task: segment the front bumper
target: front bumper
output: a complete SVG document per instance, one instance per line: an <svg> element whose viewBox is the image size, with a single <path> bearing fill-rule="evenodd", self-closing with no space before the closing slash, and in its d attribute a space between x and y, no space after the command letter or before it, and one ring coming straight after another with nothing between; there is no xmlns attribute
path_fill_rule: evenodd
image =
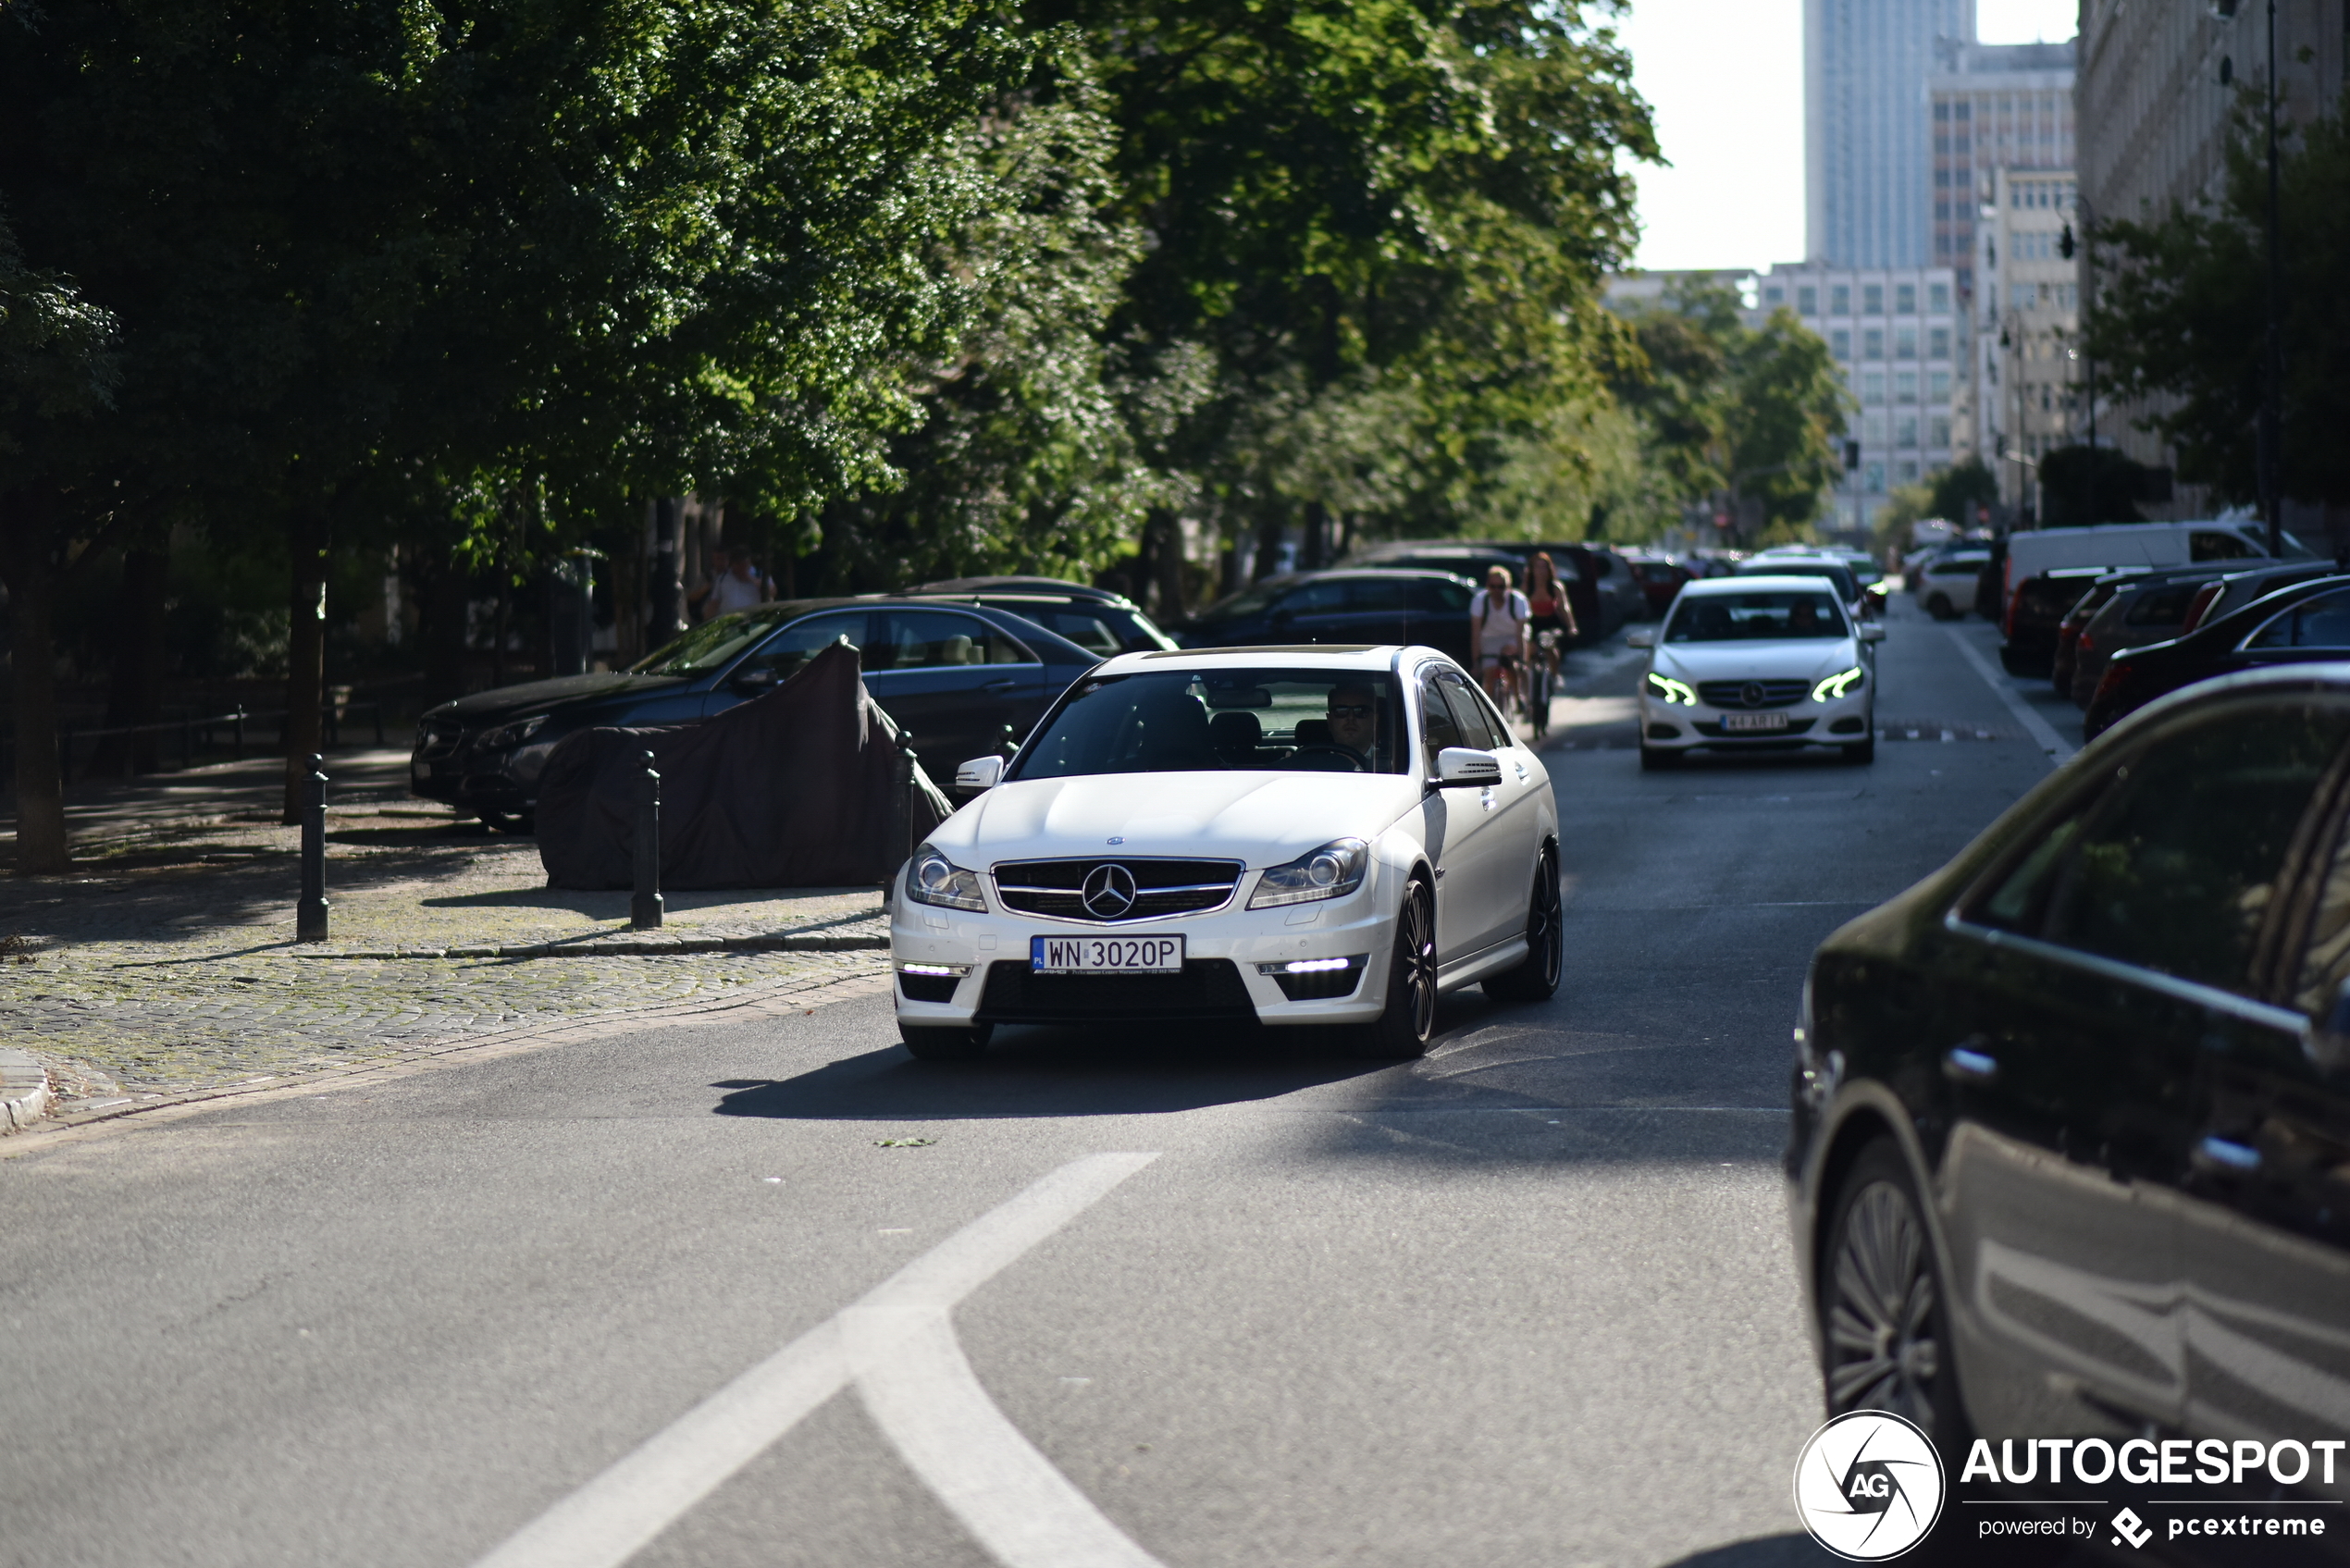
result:
<svg viewBox="0 0 2350 1568"><path fill-rule="evenodd" d="M1755 710L1718 708L1701 701L1693 705L1667 701L1648 689L1640 697L1641 745L1652 750L1709 748L1727 751L1785 749L1808 746L1850 746L1867 743L1874 732L1873 690L1866 685L1858 692L1824 702L1803 699L1787 707L1760 710L1787 714L1788 722L1785 730L1735 731L1726 728L1728 716Z"/></svg>
<svg viewBox="0 0 2350 1568"><path fill-rule="evenodd" d="M1352 895L1317 903L1250 911L1244 907L1259 872L1246 871L1231 904L1217 911L1109 925L1070 921L1003 910L993 904L983 914L916 904L906 896L904 869L890 897L896 1015L907 1024L941 1027L1002 1023L1115 1024L1145 1021L1259 1022L1272 1026L1371 1022L1383 1011L1402 876L1376 863L1364 886ZM1035 935L1183 935L1187 966L1181 975L1047 976L1030 973L1030 938ZM1290 980L1307 999L1292 1000L1272 966L1342 958L1360 960L1349 971L1312 970ZM1355 982L1344 995L1313 997L1330 973L1351 973Z"/></svg>

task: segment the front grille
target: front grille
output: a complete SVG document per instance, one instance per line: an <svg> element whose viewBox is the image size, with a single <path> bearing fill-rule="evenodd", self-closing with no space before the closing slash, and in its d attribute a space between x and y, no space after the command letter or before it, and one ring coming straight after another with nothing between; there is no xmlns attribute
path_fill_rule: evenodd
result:
<svg viewBox="0 0 2350 1568"><path fill-rule="evenodd" d="M1698 683L1700 698L1708 705L1719 709L1765 709L1789 706L1802 699L1808 693L1812 683L1805 680L1767 679L1752 681L1710 681ZM1760 692L1760 700L1750 700L1748 690L1750 686Z"/></svg>
<svg viewBox="0 0 2350 1568"><path fill-rule="evenodd" d="M1039 975L1023 959L991 962L976 1016L980 1022L1107 1022L1152 1019L1255 1019L1255 1010L1239 970L1227 959L1189 960L1180 973L1109 975Z"/></svg>
<svg viewBox="0 0 2350 1568"><path fill-rule="evenodd" d="M1088 858L1000 863L993 869L998 899L1008 910L1056 919L1094 923L1128 923L1213 910L1231 901L1244 866L1239 861L1137 858L1109 860ZM1096 915L1084 907L1082 889L1098 868L1119 867L1132 879L1135 891L1132 905L1120 914Z"/></svg>
<svg viewBox="0 0 2350 1568"><path fill-rule="evenodd" d="M906 999L912 1002L939 1004L951 1003L960 980L955 975L928 975L911 974L901 971L897 977L897 983Z"/></svg>

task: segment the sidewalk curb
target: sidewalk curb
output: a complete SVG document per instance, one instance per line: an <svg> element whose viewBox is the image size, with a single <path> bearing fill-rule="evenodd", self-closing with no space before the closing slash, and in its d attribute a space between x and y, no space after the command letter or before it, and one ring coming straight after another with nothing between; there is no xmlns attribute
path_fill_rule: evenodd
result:
<svg viewBox="0 0 2350 1568"><path fill-rule="evenodd" d="M0 1137L31 1130L34 1123L46 1117L56 1098L46 1081L37 1087L21 1094L0 1101Z"/></svg>
<svg viewBox="0 0 2350 1568"><path fill-rule="evenodd" d="M22 1130L47 1116L56 1098L46 1068L28 1051L0 1046L0 1137Z"/></svg>
<svg viewBox="0 0 2350 1568"><path fill-rule="evenodd" d="M607 956L661 956L736 952L887 951L891 944L886 933L798 932L780 935L717 938L652 937L604 940L590 938L503 945L482 945L386 949L343 950L291 949L288 956L300 958L343 960L465 959L517 959Z"/></svg>
<svg viewBox="0 0 2350 1568"><path fill-rule="evenodd" d="M63 1108L43 1085L48 1113L37 1125L0 1127L0 1160L213 1109L228 1099L260 1101L388 1081L421 1073L585 1040L648 1031L731 1013L748 1019L783 1016L844 1001L889 994L895 985L893 974L885 969L798 986L785 982L745 994L609 1012L452 1040L444 1044L417 1047L392 1060L303 1074L285 1074L132 1102L116 1101L79 1113Z"/></svg>

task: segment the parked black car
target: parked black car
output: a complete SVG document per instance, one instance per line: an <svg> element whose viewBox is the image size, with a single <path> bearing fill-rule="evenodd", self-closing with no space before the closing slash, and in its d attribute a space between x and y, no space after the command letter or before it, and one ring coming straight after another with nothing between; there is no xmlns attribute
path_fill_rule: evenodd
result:
<svg viewBox="0 0 2350 1568"><path fill-rule="evenodd" d="M2056 569L2026 580L2018 588L2003 623L2004 640L2000 652L2001 664L2010 674L2047 678L2051 674L2061 624L2072 608L2109 568L2091 566Z"/></svg>
<svg viewBox="0 0 2350 1568"><path fill-rule="evenodd" d="M1004 724L1021 735L1068 684L1099 661L1095 654L1017 615L992 607L899 599L791 600L712 618L622 673L589 673L498 688L437 706L421 717L412 760L412 791L418 796L457 804L500 830L527 830L540 771L556 743L575 731L592 726L691 723L763 693L791 675L818 650L843 636L860 650L865 685L891 718L912 732L914 748L926 772L944 787L960 762L998 749Z"/></svg>
<svg viewBox="0 0 2350 1568"><path fill-rule="evenodd" d="M2129 649L2108 661L2084 714L2084 735L2093 738L2132 712L2168 693L2218 676L2272 665L2350 659L2350 582L2331 575L2282 588L2176 638Z"/></svg>
<svg viewBox="0 0 2350 1568"><path fill-rule="evenodd" d="M2350 662L2250 673L2178 695L2116 730L2044 782L1943 870L1830 936L1813 956L1796 1035L1790 1175L1797 1253L1831 1410L1886 1408L1925 1425L1955 1464L1973 1440L2028 1438L2293 1439L2339 1433L2350 1318ZM2307 1490L2258 1477L2257 1497L2343 1496L2350 1471L2322 1488L2312 1466Z"/></svg>
<svg viewBox="0 0 2350 1568"><path fill-rule="evenodd" d="M1174 649L1179 646L1128 598L1109 590L1055 579L1029 576L985 576L930 582L907 590L904 596L953 599L1007 611L1043 626L1106 659L1123 653Z"/></svg>
<svg viewBox="0 0 2350 1568"><path fill-rule="evenodd" d="M2207 565L2125 574L2112 594L2083 618L2078 606L2067 621L2082 621L2074 634L2069 661L2060 647L2054 678L2058 688L2084 710L2110 659L2128 649L2177 637L2185 629L2187 617L2216 576L2216 568Z"/></svg>
<svg viewBox="0 0 2350 1568"><path fill-rule="evenodd" d="M1475 588L1450 573L1372 569L1341 569L1323 572L1277 574L1208 607L1185 628L1181 637L1185 647L1280 646L1315 643L1352 645L1417 644L1432 647L1466 662L1468 650L1468 609Z"/></svg>
<svg viewBox="0 0 2350 1568"><path fill-rule="evenodd" d="M1596 643L1629 621L1644 619L1651 613L1641 585L1635 581L1625 559L1605 547L1578 543L1541 544L1443 541L1391 541L1353 551L1342 565L1386 570L1436 570L1456 574L1480 586L1490 566L1500 563L1510 571L1515 587L1524 587L1530 559L1537 553L1550 553L1574 611L1582 644Z"/></svg>

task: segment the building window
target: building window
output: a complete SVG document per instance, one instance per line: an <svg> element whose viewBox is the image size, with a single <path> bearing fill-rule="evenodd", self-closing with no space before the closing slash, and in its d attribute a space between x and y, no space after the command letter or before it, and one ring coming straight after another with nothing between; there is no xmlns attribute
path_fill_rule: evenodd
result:
<svg viewBox="0 0 2350 1568"><path fill-rule="evenodd" d="M1850 290L1849 285L1837 285L1831 287L1831 315L1850 315Z"/></svg>
<svg viewBox="0 0 2350 1568"><path fill-rule="evenodd" d="M1914 360L1918 355L1918 335L1916 327L1904 327L1898 329L1895 334L1896 358L1905 360Z"/></svg>
<svg viewBox="0 0 2350 1568"><path fill-rule="evenodd" d="M1884 290L1881 284L1863 285L1863 315L1884 315Z"/></svg>
<svg viewBox="0 0 2350 1568"><path fill-rule="evenodd" d="M1870 372L1861 377L1862 402L1870 404L1883 404L1886 401L1886 380L1883 372Z"/></svg>
<svg viewBox="0 0 2350 1568"><path fill-rule="evenodd" d="M1766 305L1776 306L1783 304L1785 299L1784 290L1781 287L1774 286L1763 290L1763 300Z"/></svg>
<svg viewBox="0 0 2350 1568"><path fill-rule="evenodd" d="M1896 315L1912 315L1916 313L1916 290L1913 284L1905 283L1896 286Z"/></svg>
<svg viewBox="0 0 2350 1568"><path fill-rule="evenodd" d="M1816 287L1803 286L1797 289L1797 308L1802 315L1814 315L1818 314Z"/></svg>
<svg viewBox="0 0 2350 1568"><path fill-rule="evenodd" d="M1935 448L1948 448L1950 444L1951 420L1946 416L1934 416L1929 419L1928 426L1931 446Z"/></svg>
<svg viewBox="0 0 2350 1568"><path fill-rule="evenodd" d="M1872 494L1883 494L1886 488L1886 464L1880 462L1864 464L1863 475L1866 490Z"/></svg>
<svg viewBox="0 0 2350 1568"><path fill-rule="evenodd" d="M1950 105L1947 103L1936 103L1934 106L1934 119L1937 122L1947 122L1950 117Z"/></svg>
<svg viewBox="0 0 2350 1568"><path fill-rule="evenodd" d="M1848 361L1851 358L1850 348L1850 334L1849 330L1837 329L1831 332L1830 339L1832 356L1840 361Z"/></svg>
<svg viewBox="0 0 2350 1568"><path fill-rule="evenodd" d="M1918 400L1918 379L1915 372L1902 372L1894 377L1895 401L1905 404L1914 404Z"/></svg>
<svg viewBox="0 0 2350 1568"><path fill-rule="evenodd" d="M1949 309L1950 301L1950 285L1937 282L1930 285L1928 290L1929 309L1938 312Z"/></svg>
<svg viewBox="0 0 2350 1568"><path fill-rule="evenodd" d="M1876 361L1885 359L1884 332L1880 329L1868 329L1863 332L1863 359Z"/></svg>
<svg viewBox="0 0 2350 1568"><path fill-rule="evenodd" d="M1960 122L1964 123L1971 121L1971 111L1972 105L1970 102L1960 102L1956 106L1955 118Z"/></svg>
<svg viewBox="0 0 2350 1568"><path fill-rule="evenodd" d="M1950 338L1948 328L1936 327L1929 330L1929 357L1937 360L1949 358L1950 350Z"/></svg>
<svg viewBox="0 0 2350 1568"><path fill-rule="evenodd" d="M1946 370L1934 370L1928 376L1928 391L1929 401L1936 402L1946 402L1951 390L1951 373Z"/></svg>
<svg viewBox="0 0 2350 1568"><path fill-rule="evenodd" d="M1905 415L1896 421L1896 445L1902 448L1913 448L1917 447L1918 421L1914 415Z"/></svg>

